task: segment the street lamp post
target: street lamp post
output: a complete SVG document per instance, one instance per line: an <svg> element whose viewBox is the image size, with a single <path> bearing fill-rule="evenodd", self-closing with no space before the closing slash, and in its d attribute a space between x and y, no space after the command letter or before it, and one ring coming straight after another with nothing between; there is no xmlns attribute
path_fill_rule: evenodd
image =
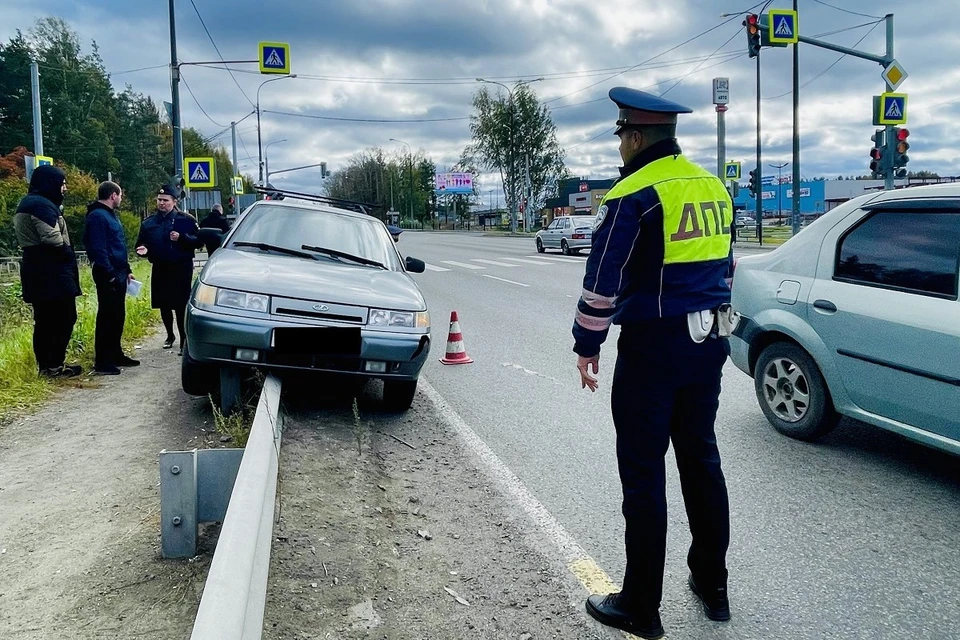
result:
<svg viewBox="0 0 960 640"><path fill-rule="evenodd" d="M281 139L268 143L264 148L264 161L261 170L266 173L268 181L270 173L269 169L268 150L270 146L280 143L287 142L287 139ZM261 182L262 186L267 186L263 179L263 173L261 173Z"/></svg>
<svg viewBox="0 0 960 640"><path fill-rule="evenodd" d="M413 187L412 154L411 148L408 143L398 139L392 138L388 140L405 145L407 147L409 167L409 189L410 193L409 212L410 221L412 222L414 217L413 214L413 196L414 192Z"/></svg>
<svg viewBox="0 0 960 640"><path fill-rule="evenodd" d="M517 229L517 221L516 202L509 197L513 195L515 177L514 176L514 164L515 156L513 147L514 147L515 116L513 102L513 90L506 85L499 82L477 77L476 81L481 83L496 84L508 91L508 107L510 114L510 127L508 149L507 194L507 201L510 209L511 221L511 232L515 233ZM516 89L523 85L545 80L541 77L532 80L518 81L513 88Z"/></svg>
<svg viewBox="0 0 960 640"><path fill-rule="evenodd" d="M276 81L291 78L297 78L297 73L269 79L261 83L257 91L256 109L257 119L258 147L258 157L259 181L262 187L264 184L264 157L262 144L260 116L261 112L260 107L260 91L265 84Z"/></svg>
<svg viewBox="0 0 960 640"><path fill-rule="evenodd" d="M778 164L769 164L770 167L778 169L778 223L783 214L782 209L782 169L790 163L785 162ZM792 188L796 188L795 184Z"/></svg>

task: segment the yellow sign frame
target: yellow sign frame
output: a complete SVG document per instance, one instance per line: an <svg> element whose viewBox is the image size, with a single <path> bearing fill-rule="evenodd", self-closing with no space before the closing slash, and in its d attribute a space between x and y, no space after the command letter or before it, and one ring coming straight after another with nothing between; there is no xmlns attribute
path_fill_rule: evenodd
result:
<svg viewBox="0 0 960 640"><path fill-rule="evenodd" d="M259 42L258 47L258 61L261 74L274 74L285 75L290 74L291 67L290 54L290 46L288 43L270 42ZM265 64L268 60L267 49L279 49L283 51L284 58L283 63L283 67L268 66Z"/></svg>
<svg viewBox="0 0 960 640"><path fill-rule="evenodd" d="M772 44L797 44L799 41L799 21L798 12L792 10L778 9L772 9L768 12L769 18L769 42ZM776 34L777 17L791 17L793 22L793 35L790 37L783 37Z"/></svg>
<svg viewBox="0 0 960 640"><path fill-rule="evenodd" d="M908 96L904 93L894 93L882 93L880 96L880 101L878 117L878 123L882 125L905 125L907 122L907 106ZM886 116L888 99L896 99L902 97L903 104L900 118L887 118Z"/></svg>
<svg viewBox="0 0 960 640"><path fill-rule="evenodd" d="M722 179L725 181L737 181L741 180L742 176L742 163L739 161L731 161L725 163L724 168L724 175ZM729 166L736 166L736 176L730 176L729 174Z"/></svg>
<svg viewBox="0 0 960 640"><path fill-rule="evenodd" d="M214 157L195 157L191 158L184 158L183 169L183 175L186 187L193 188L212 188L216 187L216 163ZM193 181L190 169L191 163L195 164L206 163L209 169L206 181L199 180Z"/></svg>

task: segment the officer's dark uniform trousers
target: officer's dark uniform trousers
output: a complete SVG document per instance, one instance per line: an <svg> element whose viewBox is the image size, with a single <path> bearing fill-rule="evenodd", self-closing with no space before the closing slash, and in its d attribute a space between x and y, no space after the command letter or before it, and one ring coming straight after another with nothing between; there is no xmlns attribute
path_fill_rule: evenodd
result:
<svg viewBox="0 0 960 640"><path fill-rule="evenodd" d="M672 439L693 541L687 561L699 585L704 588L726 585L725 553L729 544L729 505L713 426L719 403L721 371L727 355L725 341L711 336L698 345L690 338L685 316L622 326L612 387L612 411L617 437L618 466L624 494L623 513L626 523L626 570L622 592L644 599L636 605L656 610L661 602L665 558L667 515L665 492L665 454Z"/></svg>

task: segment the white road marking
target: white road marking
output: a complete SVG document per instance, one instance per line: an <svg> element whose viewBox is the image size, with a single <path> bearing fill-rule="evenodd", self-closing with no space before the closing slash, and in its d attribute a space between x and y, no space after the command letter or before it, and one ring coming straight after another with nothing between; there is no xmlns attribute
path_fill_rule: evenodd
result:
<svg viewBox="0 0 960 640"><path fill-rule="evenodd" d="M471 262L476 262L489 265L497 266L501 267L514 268L518 267L520 265L506 263L504 262L499 262L491 260L483 259L471 259Z"/></svg>
<svg viewBox="0 0 960 640"><path fill-rule="evenodd" d="M532 260L521 258L506 257L502 257L498 259L504 260L508 260L521 263L530 265L553 266L554 264L553 262L549 262L538 260Z"/></svg>
<svg viewBox="0 0 960 640"><path fill-rule="evenodd" d="M542 378L553 382L557 384L564 384L556 378L534 371L527 369L521 365L507 362L501 365L506 368L510 368L521 371L528 375Z"/></svg>
<svg viewBox="0 0 960 640"><path fill-rule="evenodd" d="M611 593L619 588L521 481L429 383L422 375L419 382L420 391L434 407L441 421L458 436L461 445L478 459L486 474L506 497L515 501L530 520L556 547L568 569L578 580L587 592ZM621 633L605 627L608 637L626 637Z"/></svg>
<svg viewBox="0 0 960 640"><path fill-rule="evenodd" d="M538 255L536 256L526 256L540 260L546 260L558 262L573 263L582 264L586 262L586 258L565 257L551 256Z"/></svg>
<svg viewBox="0 0 960 640"><path fill-rule="evenodd" d="M486 277L500 281L524 287L529 287L528 284L521 283L501 278L487 274L483 274L483 277Z"/></svg>
<svg viewBox="0 0 960 640"><path fill-rule="evenodd" d="M439 272L446 272L451 270L449 269L433 265L429 263L425 263L425 268L430 271Z"/></svg>
<svg viewBox="0 0 960 640"><path fill-rule="evenodd" d="M472 264L454 261L450 261L444 260L443 263L448 265L455 266L467 269L474 270L482 270L486 268L484 267Z"/></svg>

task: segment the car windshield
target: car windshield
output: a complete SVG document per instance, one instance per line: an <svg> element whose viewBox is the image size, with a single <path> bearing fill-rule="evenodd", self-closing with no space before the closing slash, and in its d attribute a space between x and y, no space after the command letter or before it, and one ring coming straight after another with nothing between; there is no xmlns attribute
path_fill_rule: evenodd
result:
<svg viewBox="0 0 960 640"><path fill-rule="evenodd" d="M377 219L334 213L317 209L268 205L257 205L247 214L231 237L230 247L250 243L260 243L288 250L291 254L304 252L304 246L326 249L332 252L353 256L397 270L401 269L392 238L386 232L382 224ZM318 252L314 254L321 259L339 260L333 255Z"/></svg>

